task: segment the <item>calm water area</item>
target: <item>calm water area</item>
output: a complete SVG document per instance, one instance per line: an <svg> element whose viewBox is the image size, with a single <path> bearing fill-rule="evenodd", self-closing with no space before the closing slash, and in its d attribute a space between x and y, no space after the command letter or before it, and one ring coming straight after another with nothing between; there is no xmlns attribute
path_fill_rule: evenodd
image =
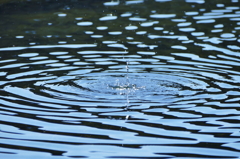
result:
<svg viewBox="0 0 240 159"><path fill-rule="evenodd" d="M240 159L240 2L235 0L61 0L1 0L0 5L0 154L0 159L58 159L85 158L98 159L102 158L171 159Z"/></svg>

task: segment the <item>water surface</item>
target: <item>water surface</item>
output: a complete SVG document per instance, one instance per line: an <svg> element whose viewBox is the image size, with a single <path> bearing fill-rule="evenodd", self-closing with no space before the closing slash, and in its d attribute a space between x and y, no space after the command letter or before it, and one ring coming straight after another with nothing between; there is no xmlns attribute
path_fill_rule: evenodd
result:
<svg viewBox="0 0 240 159"><path fill-rule="evenodd" d="M240 103L240 54L239 50L240 10L238 0L227 1L223 0L133 0L107 1L103 0L75 1L45 1L37 0L16 2L9 0L0 3L1 22L0 39L0 144L0 157L24 159L41 158L157 158L171 159L204 158L239 158L240 154Z"/></svg>

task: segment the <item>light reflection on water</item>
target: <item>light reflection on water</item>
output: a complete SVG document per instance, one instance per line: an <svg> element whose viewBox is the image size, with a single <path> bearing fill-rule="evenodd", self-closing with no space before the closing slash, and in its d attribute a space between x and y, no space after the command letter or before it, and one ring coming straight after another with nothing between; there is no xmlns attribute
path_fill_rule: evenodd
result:
<svg viewBox="0 0 240 159"><path fill-rule="evenodd" d="M125 1L96 1L76 2L72 1L55 3L38 0L38 1L24 1L17 5L13 2L7 1L0 6L2 15L0 35L0 107L1 121L0 125L1 141L0 158L7 158L96 158L177 158L239 158L240 154L239 134L240 95L239 48L240 13L239 2L235 0L229 1L220 1L188 0L183 1L161 0L149 1L145 0ZM39 7L39 1L43 7Z"/></svg>

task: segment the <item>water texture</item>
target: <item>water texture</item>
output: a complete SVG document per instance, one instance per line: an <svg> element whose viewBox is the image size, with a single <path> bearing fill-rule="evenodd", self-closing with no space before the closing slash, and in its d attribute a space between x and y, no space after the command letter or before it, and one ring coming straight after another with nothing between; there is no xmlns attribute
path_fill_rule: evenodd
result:
<svg viewBox="0 0 240 159"><path fill-rule="evenodd" d="M120 0L106 1L108 0L68 1L23 0L21 1L5 0L0 3L0 11L1 17L0 28L0 158L19 159L32 159L107 158L125 158L198 159L240 158L240 33L240 4L238 0Z"/></svg>

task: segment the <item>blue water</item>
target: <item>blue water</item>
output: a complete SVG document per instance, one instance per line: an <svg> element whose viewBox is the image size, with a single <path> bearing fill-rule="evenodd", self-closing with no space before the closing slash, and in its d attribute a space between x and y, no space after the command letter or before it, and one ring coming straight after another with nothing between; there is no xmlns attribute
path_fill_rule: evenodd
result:
<svg viewBox="0 0 240 159"><path fill-rule="evenodd" d="M1 20L0 27L0 158L18 159L87 158L150 158L173 159L220 159L240 158L240 56L239 38L240 22L240 5L238 0L225 1L221 0L155 0L107 1L103 0L75 1L49 1L37 0L16 2L9 0L0 3Z"/></svg>

